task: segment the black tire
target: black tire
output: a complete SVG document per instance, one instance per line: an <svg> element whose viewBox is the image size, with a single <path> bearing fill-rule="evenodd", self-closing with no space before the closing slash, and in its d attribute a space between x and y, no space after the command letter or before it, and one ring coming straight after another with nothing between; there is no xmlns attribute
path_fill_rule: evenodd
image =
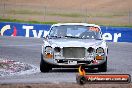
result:
<svg viewBox="0 0 132 88"><path fill-rule="evenodd" d="M98 67L98 71L101 72L106 72L107 70L107 59L106 57L106 61Z"/></svg>
<svg viewBox="0 0 132 88"><path fill-rule="evenodd" d="M43 55L41 53L41 58L40 67L40 71L44 73L46 72L50 72L48 71L52 70L52 68L49 64L45 63L43 59Z"/></svg>
<svg viewBox="0 0 132 88"><path fill-rule="evenodd" d="M78 75L76 79L77 83L81 85L85 84L87 80L85 80L87 79L83 76Z"/></svg>

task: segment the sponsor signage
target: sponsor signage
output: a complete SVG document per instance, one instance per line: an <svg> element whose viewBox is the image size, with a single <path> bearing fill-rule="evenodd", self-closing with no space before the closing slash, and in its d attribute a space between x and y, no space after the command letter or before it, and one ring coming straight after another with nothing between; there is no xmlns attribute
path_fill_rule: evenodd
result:
<svg viewBox="0 0 132 88"><path fill-rule="evenodd" d="M131 81L131 76L128 74L86 74L85 69L83 66L80 66L79 69L79 74L76 75L76 81L77 83L83 85L81 84L92 83L130 83Z"/></svg>
<svg viewBox="0 0 132 88"><path fill-rule="evenodd" d="M41 38L45 36L46 35L48 31L51 26L52 25L48 25L36 24L31 24L17 23L4 22L0 23L0 28L1 36L17 36L32 37Z"/></svg>
<svg viewBox="0 0 132 88"><path fill-rule="evenodd" d="M82 75L78 75L76 76L76 80L78 84L93 83L130 83L131 81L131 76L128 74L87 74L83 76Z"/></svg>
<svg viewBox="0 0 132 88"><path fill-rule="evenodd" d="M3 36L19 36L30 37L41 38L47 35L48 32L51 26L49 23L49 25L47 24L32 24L22 23L6 22L1 22L0 25L0 35ZM132 42L132 28L122 27L111 27L101 26L102 32L102 38L108 41L115 42Z"/></svg>

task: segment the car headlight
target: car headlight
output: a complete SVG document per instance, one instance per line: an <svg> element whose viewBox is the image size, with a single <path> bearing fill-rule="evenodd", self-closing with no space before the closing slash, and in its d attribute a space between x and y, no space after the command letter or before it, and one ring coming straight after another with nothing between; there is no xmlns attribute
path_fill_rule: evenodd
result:
<svg viewBox="0 0 132 88"><path fill-rule="evenodd" d="M45 46L45 51L44 56L47 60L48 57L48 59L53 58L53 52L52 47L48 46L46 48Z"/></svg>
<svg viewBox="0 0 132 88"><path fill-rule="evenodd" d="M100 47L96 49L96 53L99 55L105 54L104 53L104 49Z"/></svg>
<svg viewBox="0 0 132 88"><path fill-rule="evenodd" d="M95 52L95 49L91 47L90 46L87 50L88 53L92 53Z"/></svg>
<svg viewBox="0 0 132 88"><path fill-rule="evenodd" d="M45 52L48 53L52 53L52 47L48 46L46 47L45 48Z"/></svg>
<svg viewBox="0 0 132 88"><path fill-rule="evenodd" d="M87 60L91 60L94 59L95 55L95 49L91 47L90 46L87 50L86 58Z"/></svg>
<svg viewBox="0 0 132 88"><path fill-rule="evenodd" d="M104 57L104 49L100 47L96 49L96 60L102 60Z"/></svg>
<svg viewBox="0 0 132 88"><path fill-rule="evenodd" d="M59 59L63 58L62 55L62 49L59 47L55 47L54 50L54 57L55 59Z"/></svg>
<svg viewBox="0 0 132 88"><path fill-rule="evenodd" d="M54 48L55 52L60 52L61 50L61 48L60 47L56 47Z"/></svg>

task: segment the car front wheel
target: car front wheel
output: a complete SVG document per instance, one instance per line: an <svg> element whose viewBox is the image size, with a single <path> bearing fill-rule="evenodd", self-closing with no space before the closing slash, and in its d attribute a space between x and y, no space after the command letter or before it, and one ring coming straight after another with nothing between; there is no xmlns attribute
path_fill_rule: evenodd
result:
<svg viewBox="0 0 132 88"><path fill-rule="evenodd" d="M40 67L40 71L44 73L44 72L48 72L53 69L52 68L49 64L48 65L45 61L44 63L43 56L41 53L41 58Z"/></svg>
<svg viewBox="0 0 132 88"><path fill-rule="evenodd" d="M106 72L107 70L107 58L106 61L98 67L98 71L101 72Z"/></svg>

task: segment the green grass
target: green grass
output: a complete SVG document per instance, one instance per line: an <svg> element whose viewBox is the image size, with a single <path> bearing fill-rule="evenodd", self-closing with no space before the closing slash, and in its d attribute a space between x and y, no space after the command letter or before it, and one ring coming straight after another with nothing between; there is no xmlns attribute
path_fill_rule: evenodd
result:
<svg viewBox="0 0 132 88"><path fill-rule="evenodd" d="M0 17L0 22L16 22L25 23L38 24L54 24L58 22L45 22L33 21L27 21L16 19L1 19Z"/></svg>
<svg viewBox="0 0 132 88"><path fill-rule="evenodd" d="M105 25L105 23L103 24L94 22L94 23L91 24L96 24L102 26L106 26L119 27L128 27L132 28L132 24L110 24L106 23Z"/></svg>
<svg viewBox="0 0 132 88"><path fill-rule="evenodd" d="M84 15L76 13L49 13L47 15L51 16L55 16L68 17L83 17Z"/></svg>
<svg viewBox="0 0 132 88"><path fill-rule="evenodd" d="M67 17L77 18L82 17L100 17L109 18L113 18L118 17L127 16L127 14L125 13L105 13L107 14L101 13L88 13L86 14L82 13L84 14L78 13L59 13L55 12L57 13L49 12L45 15L50 16L54 16Z"/></svg>
<svg viewBox="0 0 132 88"><path fill-rule="evenodd" d="M113 25L108 24L97 24L101 26L102 25L102 26L106 26L119 27L128 27L132 28L132 25L127 25L123 24L125 25L117 24L119 25L111 24Z"/></svg>
<svg viewBox="0 0 132 88"><path fill-rule="evenodd" d="M18 14L27 15L25 14L32 15L41 15L45 13L37 11L27 10L10 10L6 12L9 14Z"/></svg>
<svg viewBox="0 0 132 88"><path fill-rule="evenodd" d="M100 17L111 18L124 16L128 15L124 12L120 13L122 12L118 13L86 13L88 14L84 13L79 13L81 12L77 13L73 12L75 13L67 13L53 12L48 12L44 13L43 11L29 10L25 9L20 9L22 10L11 10L7 11L7 14L15 14L30 15L44 15L44 14L48 16L53 16L68 17L78 18L81 17Z"/></svg>
<svg viewBox="0 0 132 88"><path fill-rule="evenodd" d="M16 22L25 23L38 24L54 24L59 22L46 22L32 21L27 21L16 19L4 19L0 18L0 22ZM104 24L94 23L96 24L104 26L108 26L119 27L132 27L132 25L119 25L121 24L117 25Z"/></svg>

